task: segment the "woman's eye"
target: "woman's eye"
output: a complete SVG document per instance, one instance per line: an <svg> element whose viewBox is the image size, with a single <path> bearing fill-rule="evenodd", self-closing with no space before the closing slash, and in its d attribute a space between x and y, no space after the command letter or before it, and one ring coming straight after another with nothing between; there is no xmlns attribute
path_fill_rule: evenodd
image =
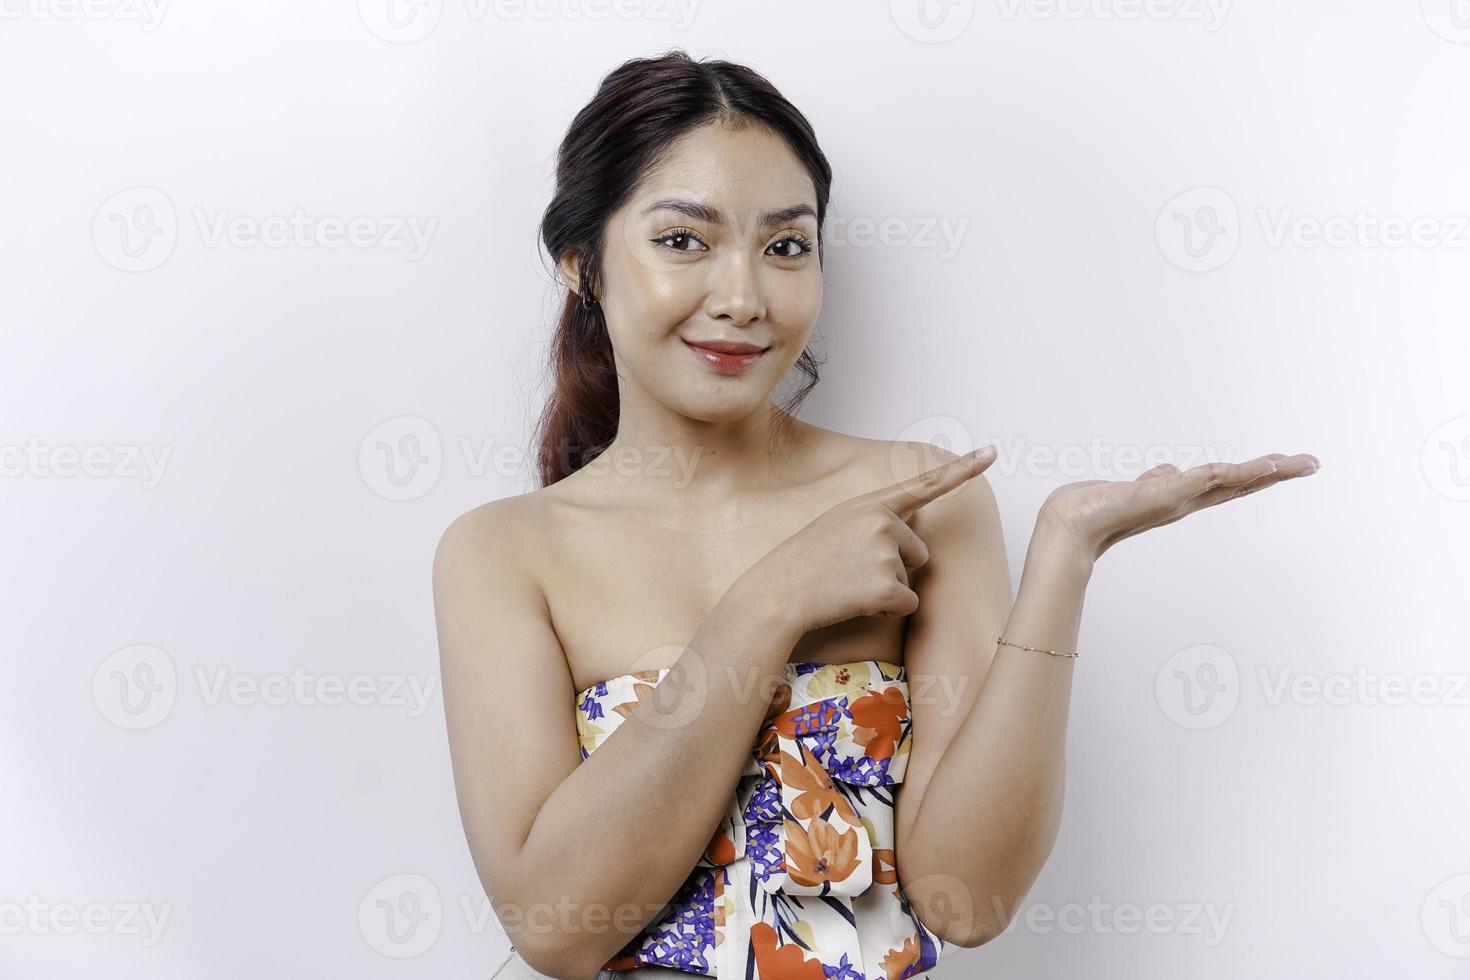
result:
<svg viewBox="0 0 1470 980"><path fill-rule="evenodd" d="M708 247L691 229L674 229L651 240L657 247L683 252L707 251ZM780 250L775 254L781 258L799 258L814 251L812 245L804 236L790 235L773 243L770 247Z"/></svg>
<svg viewBox="0 0 1470 980"><path fill-rule="evenodd" d="M772 248L786 247L786 251L777 257L790 258L798 258L811 252L813 247L803 236L793 235L779 240L772 244Z"/></svg>
<svg viewBox="0 0 1470 980"><path fill-rule="evenodd" d="M703 244L693 232L685 229L676 229L658 237L652 240L658 246L677 251L694 251L695 249L688 248L678 244L665 244L672 242L698 242L702 248Z"/></svg>

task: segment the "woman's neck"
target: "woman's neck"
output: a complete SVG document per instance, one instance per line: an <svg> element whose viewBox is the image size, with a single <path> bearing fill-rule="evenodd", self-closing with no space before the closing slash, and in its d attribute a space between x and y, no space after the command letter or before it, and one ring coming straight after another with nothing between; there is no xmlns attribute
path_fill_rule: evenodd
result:
<svg viewBox="0 0 1470 980"><path fill-rule="evenodd" d="M717 502L765 492L790 482L780 472L784 456L803 445L810 427L772 406L739 420L717 423L702 422L674 415L656 420L620 418L618 433L610 445L586 467L590 474L606 479L609 488L635 489L642 495L675 497L688 503Z"/></svg>

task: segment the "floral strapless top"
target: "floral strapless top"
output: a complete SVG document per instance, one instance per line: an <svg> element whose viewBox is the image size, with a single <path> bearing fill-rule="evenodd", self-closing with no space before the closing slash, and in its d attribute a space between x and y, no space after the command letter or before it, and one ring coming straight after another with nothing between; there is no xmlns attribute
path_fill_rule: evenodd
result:
<svg viewBox="0 0 1470 980"><path fill-rule="evenodd" d="M933 970L940 957L955 948L927 930L901 891L894 862L894 808L911 750L912 721L904 666L868 659L845 664L788 663L736 791L703 856L663 913L603 966L616 972L650 964L728 980L900 980ZM662 668L623 675L594 685L579 694L576 717L583 760L603 743L669 670Z"/></svg>

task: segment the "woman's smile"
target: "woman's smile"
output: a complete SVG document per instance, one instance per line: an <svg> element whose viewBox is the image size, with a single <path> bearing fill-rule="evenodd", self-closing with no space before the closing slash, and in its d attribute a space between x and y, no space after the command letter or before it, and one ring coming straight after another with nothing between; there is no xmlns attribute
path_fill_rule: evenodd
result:
<svg viewBox="0 0 1470 980"><path fill-rule="evenodd" d="M696 341L682 340L688 348L704 364L715 373L728 376L741 374L755 364L769 349L741 342L709 341Z"/></svg>

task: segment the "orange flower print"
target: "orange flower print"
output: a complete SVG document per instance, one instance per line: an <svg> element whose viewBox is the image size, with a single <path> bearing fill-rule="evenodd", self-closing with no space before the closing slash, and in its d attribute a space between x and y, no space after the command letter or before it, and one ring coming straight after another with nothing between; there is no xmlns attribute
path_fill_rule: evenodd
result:
<svg viewBox="0 0 1470 980"><path fill-rule="evenodd" d="M874 848L872 851L874 863L872 878L874 884L898 884L898 878L896 870L895 853L894 848Z"/></svg>
<svg viewBox="0 0 1470 980"><path fill-rule="evenodd" d="M725 938L724 928L727 924L727 916L724 892L724 872L717 872L714 877L713 884L712 913L711 917L716 947L722 944Z"/></svg>
<svg viewBox="0 0 1470 980"><path fill-rule="evenodd" d="M825 980L826 974L821 961L817 958L807 959L801 948L794 944L779 945L777 933L772 926L764 922L757 922L750 928L750 937L759 980Z"/></svg>
<svg viewBox="0 0 1470 980"><path fill-rule="evenodd" d="M849 708L855 725L853 741L857 744L864 746L866 755L875 759L887 759L892 757L902 730L902 722L908 715L907 703L902 688L890 687L879 691L874 691L852 703Z"/></svg>
<svg viewBox="0 0 1470 980"><path fill-rule="evenodd" d="M899 980L919 961L920 950L913 938L906 938L901 949L890 949L881 960L881 967L885 972L886 980Z"/></svg>
<svg viewBox="0 0 1470 980"><path fill-rule="evenodd" d="M858 826L862 823L848 800L837 788L834 781L807 747L798 740L797 747L803 757L799 760L785 751L781 752L781 776L784 784L797 792L790 804L791 813L801 820L808 820L825 812L830 805L849 825Z"/></svg>
<svg viewBox="0 0 1470 980"><path fill-rule="evenodd" d="M804 887L818 887L825 882L837 882L845 880L860 867L858 834L867 832L861 828L840 832L825 820L819 818L812 820L810 830L803 829L798 822L785 820L785 871L793 881Z"/></svg>
<svg viewBox="0 0 1470 980"><path fill-rule="evenodd" d="M625 717L629 717L642 701L654 691L654 685L643 683L634 683L633 688L635 700L612 706L612 710Z"/></svg>
<svg viewBox="0 0 1470 980"><path fill-rule="evenodd" d="M805 683L806 692L809 697L824 698L849 694L867 687L873 681L872 672L868 663L859 662L847 664L825 666L807 677Z"/></svg>
<svg viewBox="0 0 1470 980"><path fill-rule="evenodd" d="M778 686L773 696L762 724L769 724L778 716L786 712L789 708L792 697L792 690L789 683L782 682Z"/></svg>
<svg viewBox="0 0 1470 980"><path fill-rule="evenodd" d="M779 731L774 727L765 727L759 736L756 748L756 757L761 761L775 764L779 764Z"/></svg>
<svg viewBox="0 0 1470 980"><path fill-rule="evenodd" d="M642 965L636 958L636 953L631 948L631 944L625 950L617 954L606 962L601 969L615 971L630 970Z"/></svg>
<svg viewBox="0 0 1470 980"><path fill-rule="evenodd" d="M740 975L721 980L913 980L951 945L925 933L906 900L897 866L894 806L910 760L912 711L904 666L882 660L820 666L788 665L784 683L774 683L760 724L718 825L711 827L702 855L673 902L602 965L618 977L643 966L682 966L686 980L713 980L699 971L728 965ZM648 701L648 712L662 707L658 687L668 667L613 676L579 692L575 707L576 734L584 760Z"/></svg>
<svg viewBox="0 0 1470 980"><path fill-rule="evenodd" d="M706 849L704 856L712 865L723 866L732 863L736 858L736 851L729 819L727 817L722 819Z"/></svg>

